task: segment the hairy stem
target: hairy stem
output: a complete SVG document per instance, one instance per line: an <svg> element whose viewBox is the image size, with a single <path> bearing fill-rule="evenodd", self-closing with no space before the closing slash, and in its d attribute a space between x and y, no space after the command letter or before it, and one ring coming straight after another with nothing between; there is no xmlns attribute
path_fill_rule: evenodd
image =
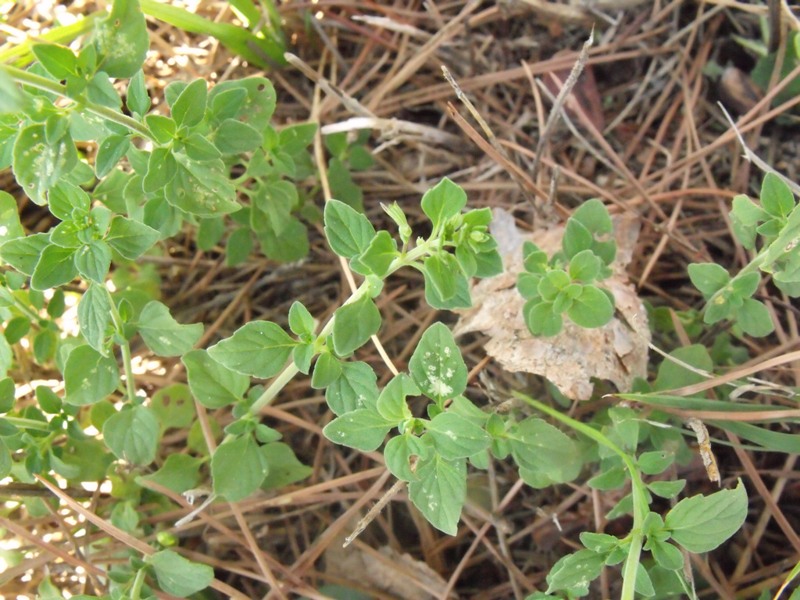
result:
<svg viewBox="0 0 800 600"><path fill-rule="evenodd" d="M84 109L104 119L111 121L127 128L137 135L148 140L153 140L149 130L140 122L114 109L79 98L74 98L68 94L65 86L48 78L10 66L0 66L13 79L18 83L58 95L71 100Z"/></svg>

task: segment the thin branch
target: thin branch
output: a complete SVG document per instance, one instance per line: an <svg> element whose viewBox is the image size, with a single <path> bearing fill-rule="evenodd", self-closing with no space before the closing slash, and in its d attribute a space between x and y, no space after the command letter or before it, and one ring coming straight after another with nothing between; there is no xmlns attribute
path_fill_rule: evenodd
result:
<svg viewBox="0 0 800 600"><path fill-rule="evenodd" d="M536 148L534 162L532 168L532 178L535 178L540 165L540 157L553 126L558 116L562 111L564 103L574 87L588 60L588 52L593 43L594 35L594 28L589 37L584 44L580 53L568 77L556 98L552 110L542 131Z"/></svg>

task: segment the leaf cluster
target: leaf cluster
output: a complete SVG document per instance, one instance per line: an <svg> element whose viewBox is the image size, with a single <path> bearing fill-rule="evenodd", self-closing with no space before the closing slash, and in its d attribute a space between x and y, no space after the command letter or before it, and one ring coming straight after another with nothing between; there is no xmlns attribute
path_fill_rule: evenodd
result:
<svg viewBox="0 0 800 600"><path fill-rule="evenodd" d="M775 328L770 314L764 303L753 297L761 285L761 272L770 275L776 287L790 297L800 297L800 208L789 186L777 175L768 172L763 181L758 205L745 195L738 195L733 200L730 216L736 238L746 249L756 253L751 261L737 274L732 276L720 265L713 263L689 264L688 272L692 282L703 295L706 302L704 321L710 325L726 319L733 321L743 333L758 337L771 333Z"/></svg>
<svg viewBox="0 0 800 600"><path fill-rule="evenodd" d="M523 317L528 328L533 335L556 336L563 328L563 313L575 324L585 328L601 327L612 319L614 308L614 297L604 288L597 284L611 275L610 266L616 254L616 244L613 238L613 226L607 210L600 200L593 199L586 202L577 209L567 222L562 241L562 250L548 260L547 254L532 242L525 242L523 249L524 271L518 276L517 289L526 301L523 308Z"/></svg>

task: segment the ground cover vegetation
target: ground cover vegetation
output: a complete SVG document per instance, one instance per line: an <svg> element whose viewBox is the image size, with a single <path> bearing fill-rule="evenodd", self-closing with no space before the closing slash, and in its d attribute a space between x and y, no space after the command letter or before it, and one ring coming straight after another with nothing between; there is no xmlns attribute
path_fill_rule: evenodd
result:
<svg viewBox="0 0 800 600"><path fill-rule="evenodd" d="M794 598L800 563L796 495L800 212L793 133L800 78L800 21L782 4L608 2L591 6L538 1L365 4L116 0L106 3L0 4L7 40L0 50L0 319L0 487L4 597L77 598L578 598Z"/></svg>

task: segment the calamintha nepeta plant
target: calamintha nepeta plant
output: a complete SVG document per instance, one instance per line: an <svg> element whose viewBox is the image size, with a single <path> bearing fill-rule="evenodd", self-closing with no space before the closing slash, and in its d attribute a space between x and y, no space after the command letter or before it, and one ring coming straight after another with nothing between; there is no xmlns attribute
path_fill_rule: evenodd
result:
<svg viewBox="0 0 800 600"><path fill-rule="evenodd" d="M375 301L388 277L407 266L423 273L426 303L439 310L470 307L469 279L497 275L503 265L489 230L490 210L466 210L467 194L446 178L423 195L421 205L431 233L416 239L399 205L383 207L398 231L377 230L359 210L361 198L348 172L370 165L363 138L327 137L333 187L344 201L328 201L323 216L326 241L364 280L326 323L319 323L304 305L295 301L288 314L289 331L270 321L251 321L207 349L195 349L204 326L178 323L157 297L158 275L136 261L189 223L196 225L199 248L215 247L229 226L228 264L244 260L255 239L264 254L284 261L307 253L306 229L297 217L308 196L295 184L315 172L306 149L316 134L315 123L276 129L269 124L276 103L273 85L263 76L209 86L202 80L172 83L164 90L168 112L153 111L141 67L148 44L144 18L136 1L116 0L108 17L97 21L95 36L77 52L52 43L32 46L37 62L28 68L0 67L0 166L10 166L25 193L59 222L45 232L25 233L13 197L0 192L1 258L6 265L0 297L5 333L0 342L0 474L28 484L37 476L75 482L114 479L122 488L138 490L152 482L179 493L196 491L207 476L212 497L237 503L260 489L273 489L304 479L310 471L259 415L297 374L309 375L335 416L323 433L332 442L367 452L381 448L389 471L407 484L411 501L436 529L455 535L467 495L467 468L485 469L492 460L512 460L525 483L538 488L576 480L592 468L587 485L598 490L625 490L609 516L633 515L629 534L582 533L583 549L560 560L548 576L549 589L529 598L585 596L603 567L622 564L622 598L655 595L654 580L677 593L695 594L683 573L683 551L705 552L719 545L741 526L748 506L744 486L680 500L663 517L651 508L655 497L674 499L684 488L684 481L664 481L661 474L689 451L678 429L659 427L629 406L612 406L583 424L542 402L520 393L522 408L506 413L476 406L467 395L467 367L449 328L437 322L422 334L405 371L379 389L375 370L352 356L380 330L382 318ZM518 289L525 299L524 318L533 334L552 335L562 329L563 315L581 327L600 327L613 317L613 299L603 287L616 251L609 214L599 200L590 200L577 209L567 224L561 252L550 258L532 244L526 245ZM743 197L734 201L734 222L744 247L753 248L756 231L765 241L750 268L727 280L716 265L690 267L690 275L709 300L708 323L734 316L746 333L764 332L763 311L750 301L764 271L788 294L797 295L797 211L793 196L768 175L759 207ZM213 570L168 548L176 542L163 532L157 548L110 570L107 598L150 598L155 587L184 598L214 583ZM145 396L137 387L131 363L131 342L138 337L158 357L180 357L189 381ZM18 408L12 376L24 339L38 365L53 366L63 376L63 394L39 385L33 402ZM622 398L653 406L680 406L668 389L693 376L666 361L655 379ZM228 410L234 419L217 436L222 442L210 453L195 422L194 400L209 410ZM151 469L163 433L170 428L188 429L187 453L169 455L157 470ZM116 527L139 532L136 490L109 517ZM67 294L78 294L79 335L63 335L59 324ZM709 355L694 347L680 359L713 368ZM98 145L92 162L81 151L84 140ZM126 78L124 100L116 90ZM93 425L103 438L85 433Z"/></svg>

